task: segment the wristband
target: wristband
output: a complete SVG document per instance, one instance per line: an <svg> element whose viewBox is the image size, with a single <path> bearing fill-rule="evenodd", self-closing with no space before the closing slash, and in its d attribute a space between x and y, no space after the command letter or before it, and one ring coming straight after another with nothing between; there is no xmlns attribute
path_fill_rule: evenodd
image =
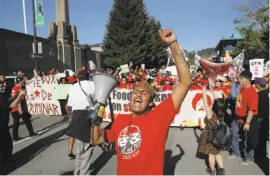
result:
<svg viewBox="0 0 270 176"><path fill-rule="evenodd" d="M245 122L246 124L250 124L250 122Z"/></svg>
<svg viewBox="0 0 270 176"><path fill-rule="evenodd" d="M168 44L168 46L169 46L174 43L177 42L177 39Z"/></svg>

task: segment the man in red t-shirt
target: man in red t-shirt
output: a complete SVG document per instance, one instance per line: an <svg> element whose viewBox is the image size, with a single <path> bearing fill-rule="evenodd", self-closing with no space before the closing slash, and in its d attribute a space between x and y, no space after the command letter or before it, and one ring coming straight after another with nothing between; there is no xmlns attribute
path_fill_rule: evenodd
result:
<svg viewBox="0 0 270 176"><path fill-rule="evenodd" d="M180 82L175 88L169 97L152 110L151 109L151 105L153 104L154 94L154 89L148 82L139 82L134 88L130 100L131 114L118 116L113 123L111 130L103 131L103 135L100 134L100 127L95 125L93 140L94 144L100 144L104 142L115 142L115 146L117 153L117 158L118 162L117 173L119 175L163 175L164 154L165 146L168 130L172 121L185 97L191 84L190 71L176 38L175 34L169 29L166 30L160 30L160 38L169 46L175 59L176 67Z"/></svg>
<svg viewBox="0 0 270 176"><path fill-rule="evenodd" d="M31 118L31 116L28 111L26 101L24 96L22 96L20 102L16 107L12 108L13 126L13 132L12 130L13 137L13 141L17 141L21 139L19 138L18 134L18 130L19 126L20 118L22 118L28 130L30 137L35 137L36 135L36 133L34 133L30 118ZM12 89L12 98L15 98L16 96L22 89L25 90L25 84L23 78L24 77L19 76L15 79L16 83L15 85Z"/></svg>
<svg viewBox="0 0 270 176"><path fill-rule="evenodd" d="M241 157L240 146L244 146L243 150L245 154L245 158L239 163L245 165L250 164L254 162L254 150L257 146L258 142L258 135L260 124L256 116L258 113L258 94L255 88L251 84L252 73L246 70L239 74L240 79L239 80L241 88L239 93L236 99L235 118L232 122L231 127L233 136L232 145L233 153L226 158L233 159L231 158ZM241 140L242 145L239 144L239 137Z"/></svg>

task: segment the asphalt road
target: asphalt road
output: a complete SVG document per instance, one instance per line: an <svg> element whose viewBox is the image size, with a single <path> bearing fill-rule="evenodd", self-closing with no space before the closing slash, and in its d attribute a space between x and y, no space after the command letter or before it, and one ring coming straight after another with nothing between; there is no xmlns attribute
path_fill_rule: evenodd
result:
<svg viewBox="0 0 270 176"><path fill-rule="evenodd" d="M72 175L74 167L74 160L68 160L67 155L67 136L63 135L54 143L47 148L45 146L58 137L65 129L68 125L67 121L63 122L62 117L56 116L35 116L32 121L35 131L40 132L41 135L33 139L26 138L25 140L14 144L13 156L19 163L12 165L0 165L0 174L23 175ZM164 174L175 175L205 175L206 163L206 157L197 152L199 140L202 133L199 129L187 128L182 131L178 128L170 128L166 146L165 157ZM264 175L269 173L269 159L267 158L259 163L246 166L239 164L239 159L230 160L226 159L227 152L223 152L226 175ZM95 147L94 154L92 161L92 174L105 175L115 175L117 162L116 159L116 155L102 152L101 148ZM22 124L19 130L20 137L26 137L28 134L26 127Z"/></svg>

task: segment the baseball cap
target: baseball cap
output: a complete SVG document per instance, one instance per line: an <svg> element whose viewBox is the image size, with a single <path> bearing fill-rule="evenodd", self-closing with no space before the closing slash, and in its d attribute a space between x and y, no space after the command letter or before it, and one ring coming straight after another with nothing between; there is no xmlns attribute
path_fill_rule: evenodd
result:
<svg viewBox="0 0 270 176"><path fill-rule="evenodd" d="M89 78L89 76L90 76L88 71L86 70L80 70L78 73L78 77L83 78Z"/></svg>
<svg viewBox="0 0 270 176"><path fill-rule="evenodd" d="M196 83L203 83L203 79L202 78L198 78L196 81Z"/></svg>
<svg viewBox="0 0 270 176"><path fill-rule="evenodd" d="M17 84L18 83L23 80L23 77L21 76L17 76L16 79Z"/></svg>
<svg viewBox="0 0 270 176"><path fill-rule="evenodd" d="M239 76L240 77L245 78L251 80L252 78L252 73L249 71L247 70L245 70L241 72Z"/></svg>
<svg viewBox="0 0 270 176"><path fill-rule="evenodd" d="M255 78L255 84L257 84L261 86L265 86L267 83L266 79L263 77L259 77L261 78Z"/></svg>

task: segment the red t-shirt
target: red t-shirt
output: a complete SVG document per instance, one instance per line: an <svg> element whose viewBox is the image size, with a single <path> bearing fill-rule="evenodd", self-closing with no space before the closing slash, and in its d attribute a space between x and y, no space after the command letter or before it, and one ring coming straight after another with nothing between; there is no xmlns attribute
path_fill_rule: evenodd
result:
<svg viewBox="0 0 270 176"><path fill-rule="evenodd" d="M172 91L173 90L173 86L171 85L163 85L162 87L162 91Z"/></svg>
<svg viewBox="0 0 270 176"><path fill-rule="evenodd" d="M68 76L67 78L69 83L71 84L74 83L75 79L73 76Z"/></svg>
<svg viewBox="0 0 270 176"><path fill-rule="evenodd" d="M191 90L202 90L202 87L200 87L195 84L193 84L190 89Z"/></svg>
<svg viewBox="0 0 270 176"><path fill-rule="evenodd" d="M127 83L126 86L126 88L132 90L135 85L135 83Z"/></svg>
<svg viewBox="0 0 270 176"><path fill-rule="evenodd" d="M253 115L257 115L258 113L258 94L256 90L253 86L248 87L250 88L243 89L245 88L240 89L239 93L237 97L236 106L235 112L238 116L243 117L247 116L247 112L250 110L253 111Z"/></svg>
<svg viewBox="0 0 270 176"><path fill-rule="evenodd" d="M133 118L131 114L127 115L121 115L116 118L114 122L111 130L107 130L107 136L108 142L115 142L115 148L116 148L118 164L117 169L117 175L163 175L164 153L167 135L171 122L176 114L177 111L174 108L174 106L171 95L161 103L153 110L144 115Z"/></svg>
<svg viewBox="0 0 270 176"><path fill-rule="evenodd" d="M224 85L223 83L222 89L224 93L228 96L229 96L231 88L230 84L229 83L225 83Z"/></svg>
<svg viewBox="0 0 270 176"><path fill-rule="evenodd" d="M127 85L125 85L120 82L119 89L127 89Z"/></svg>
<svg viewBox="0 0 270 176"><path fill-rule="evenodd" d="M16 84L12 89L12 98L14 98L17 94L18 93L19 93L21 89L20 85L18 85ZM12 112L16 112L20 110L19 109L18 104L16 107L12 108ZM20 98L23 99L24 99L24 95L23 97Z"/></svg>

